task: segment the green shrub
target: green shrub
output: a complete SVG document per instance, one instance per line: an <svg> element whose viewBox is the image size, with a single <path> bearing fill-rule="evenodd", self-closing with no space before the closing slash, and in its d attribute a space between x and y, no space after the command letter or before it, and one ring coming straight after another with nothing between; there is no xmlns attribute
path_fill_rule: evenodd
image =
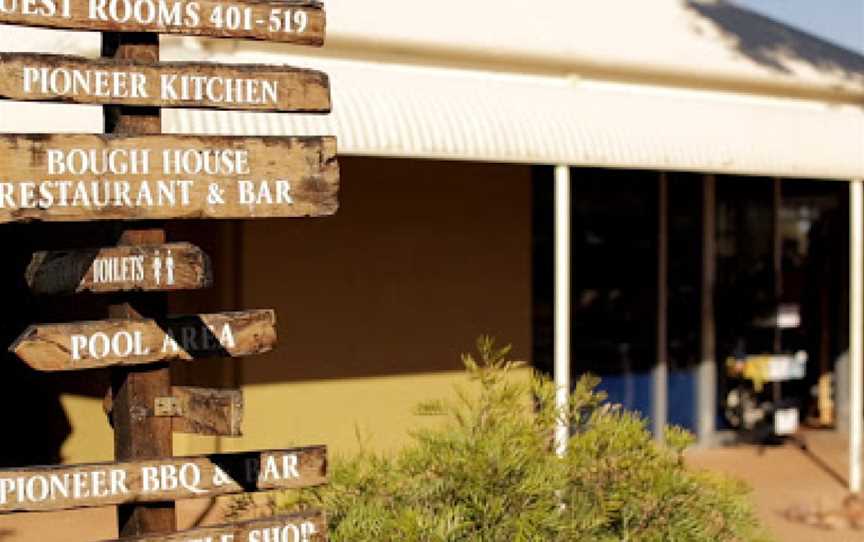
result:
<svg viewBox="0 0 864 542"><path fill-rule="evenodd" d="M478 343L479 357L463 356L468 373L480 386L458 390L458 401L421 404L417 414L444 416L445 422L439 428L417 431L413 444L392 457L365 453L332 466L329 486L305 491L283 507L326 509L334 542L393 541L454 542L543 541L730 541L761 540L762 536L743 485L718 476L689 470L683 466L681 452L692 440L682 429L668 429L666 447L657 445L640 417L604 402L604 395L595 391L598 379L582 377L571 396L568 413L574 431L564 458L555 455L552 436L559 414L554 405L554 386L548 379L535 375L529 382L512 377L519 364L508 361L509 348L496 349L492 340L483 337Z"/></svg>

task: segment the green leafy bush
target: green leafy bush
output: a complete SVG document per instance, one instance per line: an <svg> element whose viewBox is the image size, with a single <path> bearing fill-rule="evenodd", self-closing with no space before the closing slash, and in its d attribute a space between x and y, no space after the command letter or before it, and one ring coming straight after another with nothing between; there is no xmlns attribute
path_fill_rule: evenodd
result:
<svg viewBox="0 0 864 542"><path fill-rule="evenodd" d="M478 341L479 359L463 356L468 373L480 386L458 390L458 400L421 404L417 414L444 416L446 421L439 428L417 431L413 444L392 457L366 453L333 465L330 485L301 493L283 508L324 508L328 514L333 542L394 541L453 542L543 541L735 541L763 539L743 485L721 477L684 468L681 453L692 440L682 429L668 429L666 447L657 445L640 417L604 402L604 396L594 390L599 380L589 377L580 380L570 398L567 414L574 431L565 457L555 455L552 435L560 413L554 406L555 386L547 379L536 375L529 381L513 377L519 364L508 361L509 348L496 348L491 338Z"/></svg>

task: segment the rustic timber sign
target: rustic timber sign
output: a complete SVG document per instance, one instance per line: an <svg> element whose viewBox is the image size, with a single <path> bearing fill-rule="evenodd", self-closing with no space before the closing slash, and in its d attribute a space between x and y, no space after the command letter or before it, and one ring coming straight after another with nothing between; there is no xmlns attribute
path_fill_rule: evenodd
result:
<svg viewBox="0 0 864 542"><path fill-rule="evenodd" d="M181 433L216 436L242 436L243 396L241 390L225 390L195 387L173 386L171 398L157 398L154 408L154 415L172 417L172 428L174 432Z"/></svg>
<svg viewBox="0 0 864 542"><path fill-rule="evenodd" d="M192 218L250 218L324 216L336 212L339 182L335 139L331 137L206 137L192 136L2 135L0 139L0 222L33 221L69 221Z"/></svg>
<svg viewBox="0 0 864 542"><path fill-rule="evenodd" d="M331 107L328 75L313 70L257 65L230 66L207 63L159 63L158 33L229 38L244 38L322 46L326 24L323 6L315 0L0 0L0 23L102 31L102 60L66 56L0 52L0 99L105 105L106 135L0 135L0 222L299 217L327 216L337 212L339 180L335 137L202 137L159 134L161 107L187 107L258 111L327 113ZM275 313L272 309L164 318L164 298L140 297L135 304L115 303L109 309L110 320L30 326L9 349L36 370L61 371L113 366L105 406L113 427L116 463L0 470L0 513L118 505L119 532L140 542L171 541L198 542L313 542L327 540L325 515L312 512L177 533L173 500L263 490L297 488L327 483L326 448L314 447L173 459L171 431L208 435L240 436L244 399L241 390L172 386L168 361L215 356L243 356L269 351L276 343ZM28 286L37 295L142 291L157 292L208 287L213 279L209 257L189 243L167 243L164 229L123 231L118 247L34 253L26 274Z"/></svg>
<svg viewBox="0 0 864 542"><path fill-rule="evenodd" d="M169 501L199 497L209 497L258 490L289 489L319 485L327 482L327 463L325 446L191 457L144 460L131 462L39 467L0 470L0 513L27 511L47 511L135 503Z"/></svg>
<svg viewBox="0 0 864 542"><path fill-rule="evenodd" d="M0 97L25 101L60 101L90 104L107 104L166 107L186 107L287 112L329 112L331 107L328 77L324 73L312 70L271 66L246 65L234 66L205 63L167 63L151 64L111 59L91 60L77 57L18 53L0 53Z"/></svg>
<svg viewBox="0 0 864 542"><path fill-rule="evenodd" d="M222 1L218 0L3 0L0 4L0 23L82 30L99 30L113 32L146 32L231 38L245 38L319 46L323 44L325 29L325 15L322 5L318 1L292 0Z"/></svg>
<svg viewBox="0 0 864 542"><path fill-rule="evenodd" d="M161 245L132 245L83 250L39 252L34 254L26 272L26 281L31 290L38 295L69 294L86 292L103 293L127 291L162 291L203 289L212 285L212 272L210 260L200 248L188 243L173 243Z"/></svg>
<svg viewBox="0 0 864 542"><path fill-rule="evenodd" d="M242 424L244 403L242 390L236 389L221 389L179 386L171 386L171 396L163 397L156 397L152 409L148 408L146 414L159 418L171 418L171 427L173 432L211 436L242 436ZM111 416L114 409L112 394L108 393L104 399L103 408L106 414Z"/></svg>
<svg viewBox="0 0 864 542"><path fill-rule="evenodd" d="M169 535L159 535L124 538L111 542L326 542L327 538L326 518L322 512L310 512L259 519L234 524L197 528Z"/></svg>
<svg viewBox="0 0 864 542"><path fill-rule="evenodd" d="M45 371L64 371L123 365L132 365L174 360L191 360L207 357L239 357L263 353L271 350L276 343L275 313L271 310L249 310L249 311L170 317L161 322L151 319L118 319L60 324L31 325L9 349L23 361L35 369Z"/></svg>

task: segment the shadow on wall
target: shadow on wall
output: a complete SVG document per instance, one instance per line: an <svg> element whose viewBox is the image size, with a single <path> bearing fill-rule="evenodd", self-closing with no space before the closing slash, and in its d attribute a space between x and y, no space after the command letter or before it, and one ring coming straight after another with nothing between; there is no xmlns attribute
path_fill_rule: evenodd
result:
<svg viewBox="0 0 864 542"><path fill-rule="evenodd" d="M731 41L738 52L753 61L770 69L785 73L791 73L787 61L803 61L822 71L840 71L847 75L864 75L864 57L855 53L746 9L734 5L724 1L708 2L697 0L684 0L685 7L698 15L709 21Z"/></svg>
<svg viewBox="0 0 864 542"><path fill-rule="evenodd" d="M479 334L495 335L500 342L516 344L515 357L527 358L531 348L531 169L524 166L342 157L341 207L336 215L318 220L249 220L242 224L242 306L276 309L279 344L275 352L247 360L242 367L244 383L255 383L375 377L461 371L460 353L470 350Z"/></svg>
<svg viewBox="0 0 864 542"><path fill-rule="evenodd" d="M0 468L60 463L61 459L61 445L73 431L60 400L62 394L73 394L99 398L103 396L108 384L108 373L100 370L66 373L43 373L33 370L5 350L30 324L69 321L105 317L105 300L94 296L36 297L31 294L24 280L25 270L33 251L88 246L101 246L106 239L101 239L110 228L87 224L3 224L0 231L6 244L6 255L0 271L0 280L4 286L3 310L0 314L0 343L4 352L0 356L0 407L6 436L0 449ZM0 540L6 534L0 529Z"/></svg>

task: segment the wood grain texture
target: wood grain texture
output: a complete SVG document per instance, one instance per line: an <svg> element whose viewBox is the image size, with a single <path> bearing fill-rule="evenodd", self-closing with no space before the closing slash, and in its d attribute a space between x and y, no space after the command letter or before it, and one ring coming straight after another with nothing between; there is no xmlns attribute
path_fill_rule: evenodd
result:
<svg viewBox="0 0 864 542"><path fill-rule="evenodd" d="M145 415L154 398L163 396L171 391L171 370L167 363L144 367L117 367L111 370L111 386L109 392L115 408L109 419L114 430L114 457L116 461L130 461L147 458L173 456L173 441L170 420ZM121 536L139 535L157 532L171 532L176 530L176 514L173 501L155 503L122 505L117 507L118 531ZM158 134L161 130L161 113L158 108L144 107L104 106L103 111L106 133L139 135L151 133ZM103 33L102 38L102 55L121 60L144 62L157 62L159 57L159 36L154 34L130 33L125 34ZM108 317L122 319L152 317L163 317L166 309L166 296L152 294L137 300L135 309L128 302L109 305ZM157 245L166 243L165 229L123 230L119 241L120 245Z"/></svg>
<svg viewBox="0 0 864 542"><path fill-rule="evenodd" d="M299 448L201 456L62 466L31 467L0 470L0 513L31 511L48 511L136 503L153 503L200 497L208 497L262 490L289 489L321 485L327 482L327 454L324 445Z"/></svg>
<svg viewBox="0 0 864 542"><path fill-rule="evenodd" d="M174 386L172 390L172 396L175 401L178 410L172 418L172 427L174 432L202 435L217 436L242 436L242 425L244 406L242 390L229 390L196 387Z"/></svg>
<svg viewBox="0 0 864 542"><path fill-rule="evenodd" d="M326 18L322 4L316 1L304 0L228 1L218 0L57 0L51 3L44 0L28 1L10 0L3 5L11 7L0 12L0 23L80 30L94 30L114 33L135 32L263 40L321 47L325 38ZM276 9L282 21L278 30L271 26L270 16ZM229 9L239 15L239 19L228 21L236 15L228 13ZM284 24L287 11L291 25ZM306 15L294 15L299 12Z"/></svg>
<svg viewBox="0 0 864 542"><path fill-rule="evenodd" d="M224 525L197 528L172 534L124 538L110 542L274 542L324 542L328 541L326 517L323 512L306 512L297 514L283 515Z"/></svg>
<svg viewBox="0 0 864 542"><path fill-rule="evenodd" d="M171 391L171 371L167 363L144 367L116 367L111 372L111 386L109 391L116 409L112 412L110 418L114 431L114 456L116 461L132 461L136 459L173 456L173 443L170 420L146 415L148 406L153 404L154 398L163 396ZM135 535L176 530L176 516L173 502L161 502L142 505L125 505L117 507L118 527L122 535ZM142 318L146 315L156 317L164 315L166 307L165 295L149 295L138 300L134 309L129 303L114 304L109 307L108 317L120 319ZM120 235L119 244L125 246L163 244L167 238L163 229L145 230L126 230ZM145 115L137 117L135 123L141 120L146 121L153 118Z"/></svg>
<svg viewBox="0 0 864 542"><path fill-rule="evenodd" d="M159 245L125 246L81 250L38 252L33 254L25 275L26 281L31 291L37 295L66 295L85 292L102 293L137 291L152 291L157 292L204 289L212 285L212 269L209 257L199 248L189 243L172 243Z"/></svg>
<svg viewBox="0 0 864 542"><path fill-rule="evenodd" d="M332 215L338 208L339 170L336 158L336 140L331 137L247 137L68 135L2 135L0 139L0 222L37 221L137 220L142 219L299 217Z"/></svg>
<svg viewBox="0 0 864 542"><path fill-rule="evenodd" d="M190 361L208 357L240 357L263 353L272 350L276 343L275 311L269 310L248 310L245 311L170 317L162 321L143 318L120 319L30 326L9 349L32 368L43 371L67 371L112 366L126 366L176 360Z"/></svg>
<svg viewBox="0 0 864 542"><path fill-rule="evenodd" d="M315 70L261 65L231 65L208 63L153 63L114 59L88 59L70 56L21 53L0 53L0 98L24 101L58 101L71 103L166 107L184 107L283 112L327 113L331 107L329 80L326 74Z"/></svg>

